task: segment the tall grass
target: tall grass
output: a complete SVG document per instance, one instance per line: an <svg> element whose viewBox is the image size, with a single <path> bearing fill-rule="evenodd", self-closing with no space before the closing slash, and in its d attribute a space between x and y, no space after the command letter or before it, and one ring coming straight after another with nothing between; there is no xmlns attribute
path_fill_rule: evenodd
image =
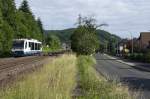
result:
<svg viewBox="0 0 150 99"><path fill-rule="evenodd" d="M111 82L109 82L104 78L97 73L93 66L96 62L94 58L89 56L80 56L77 58L73 55L63 55L63 56L53 59L50 60L48 64L38 71L37 71L30 75L25 75L25 77L22 81L18 81L15 86L5 88L4 90L0 90L0 99L70 99L74 98L79 99L131 99L131 98L128 92L128 88L122 86L118 84ZM75 95L75 97L72 97L72 93L76 86L79 86L76 88L81 89L77 91L81 95Z"/></svg>
<svg viewBox="0 0 150 99"><path fill-rule="evenodd" d="M45 66L39 71L35 72L32 74L26 77L23 81L19 81L15 86L9 88L9 87L4 90L1 90L0 93L0 99L71 99L71 93L74 88L76 84L76 57L73 55L62 55L64 56L54 59L50 60L49 64Z"/></svg>
<svg viewBox="0 0 150 99"><path fill-rule="evenodd" d="M76 96L76 99L130 99L133 97L130 97L128 90L128 88L127 87L123 87L121 84L117 84L113 82L109 82L104 78L98 74L94 68L95 67L92 67L96 62L94 58L90 56L79 56L77 60L78 64L79 75L78 88L80 88L80 90L82 94L78 96Z"/></svg>

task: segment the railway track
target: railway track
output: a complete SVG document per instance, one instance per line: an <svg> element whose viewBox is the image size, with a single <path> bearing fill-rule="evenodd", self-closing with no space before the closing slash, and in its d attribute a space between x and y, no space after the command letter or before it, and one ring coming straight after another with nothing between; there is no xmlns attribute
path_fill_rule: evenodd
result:
<svg viewBox="0 0 150 99"><path fill-rule="evenodd" d="M67 51L62 51L58 52L46 53L42 53L42 56L32 56L24 57L16 58L12 58L0 59L0 73L4 71L11 70L9 69L14 69L16 67L24 65L32 64L33 63L41 60L48 57L49 56L57 56L65 53Z"/></svg>
<svg viewBox="0 0 150 99"><path fill-rule="evenodd" d="M29 56L29 57L13 58L4 59L0 59L0 87L2 87L8 84L9 82L11 85L12 81L16 80L14 79L18 79L18 77L22 74L31 72L35 70L37 69L35 68L39 68L43 66L43 64L46 64L44 63L48 61L46 60L50 60L48 59L52 57L44 56Z"/></svg>
<svg viewBox="0 0 150 99"><path fill-rule="evenodd" d="M14 80L19 78L17 77L21 75L20 74L28 73L33 71L37 69L38 68L42 67L43 65L44 64L49 61L49 60L51 57L55 57L61 55L65 53L67 53L70 51L63 51L59 52L47 53L42 53L42 55L40 56L33 56L23 57L15 58L11 57L11 58L0 59L0 87L2 87L8 84L9 83L11 84L13 80L14 82Z"/></svg>
<svg viewBox="0 0 150 99"><path fill-rule="evenodd" d="M2 72L10 70L15 68L21 66L32 64L45 58L47 57L34 57L36 56L32 57L20 58L19 58L12 61L12 60L6 62L2 61L4 62L0 62L0 73L2 73Z"/></svg>

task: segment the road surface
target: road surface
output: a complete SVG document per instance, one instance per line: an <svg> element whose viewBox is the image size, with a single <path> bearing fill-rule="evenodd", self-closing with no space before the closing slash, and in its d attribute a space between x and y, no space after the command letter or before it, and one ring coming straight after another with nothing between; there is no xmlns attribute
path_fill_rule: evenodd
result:
<svg viewBox="0 0 150 99"><path fill-rule="evenodd" d="M96 54L95 56L97 61L96 70L108 79L111 80L113 80L121 82L128 85L131 92L137 92L138 90L139 97L138 95L138 99L150 99L150 72L149 72L135 68L131 66L121 63L116 61L116 59L110 59L107 55L101 54Z"/></svg>

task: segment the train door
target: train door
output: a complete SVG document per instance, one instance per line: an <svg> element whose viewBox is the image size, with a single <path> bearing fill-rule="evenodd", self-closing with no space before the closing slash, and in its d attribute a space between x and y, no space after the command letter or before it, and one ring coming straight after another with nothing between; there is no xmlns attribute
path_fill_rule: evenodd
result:
<svg viewBox="0 0 150 99"><path fill-rule="evenodd" d="M30 42L26 41L24 43L24 51L26 55L29 55L30 54L30 50L29 43Z"/></svg>

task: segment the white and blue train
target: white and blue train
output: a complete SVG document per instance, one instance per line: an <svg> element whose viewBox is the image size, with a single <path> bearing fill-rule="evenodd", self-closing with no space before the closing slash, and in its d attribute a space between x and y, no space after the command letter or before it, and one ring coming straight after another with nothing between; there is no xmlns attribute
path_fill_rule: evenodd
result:
<svg viewBox="0 0 150 99"><path fill-rule="evenodd" d="M12 52L13 56L24 56L37 55L41 53L42 51L42 42L39 41L34 39L16 39L12 41L14 42L13 43Z"/></svg>

